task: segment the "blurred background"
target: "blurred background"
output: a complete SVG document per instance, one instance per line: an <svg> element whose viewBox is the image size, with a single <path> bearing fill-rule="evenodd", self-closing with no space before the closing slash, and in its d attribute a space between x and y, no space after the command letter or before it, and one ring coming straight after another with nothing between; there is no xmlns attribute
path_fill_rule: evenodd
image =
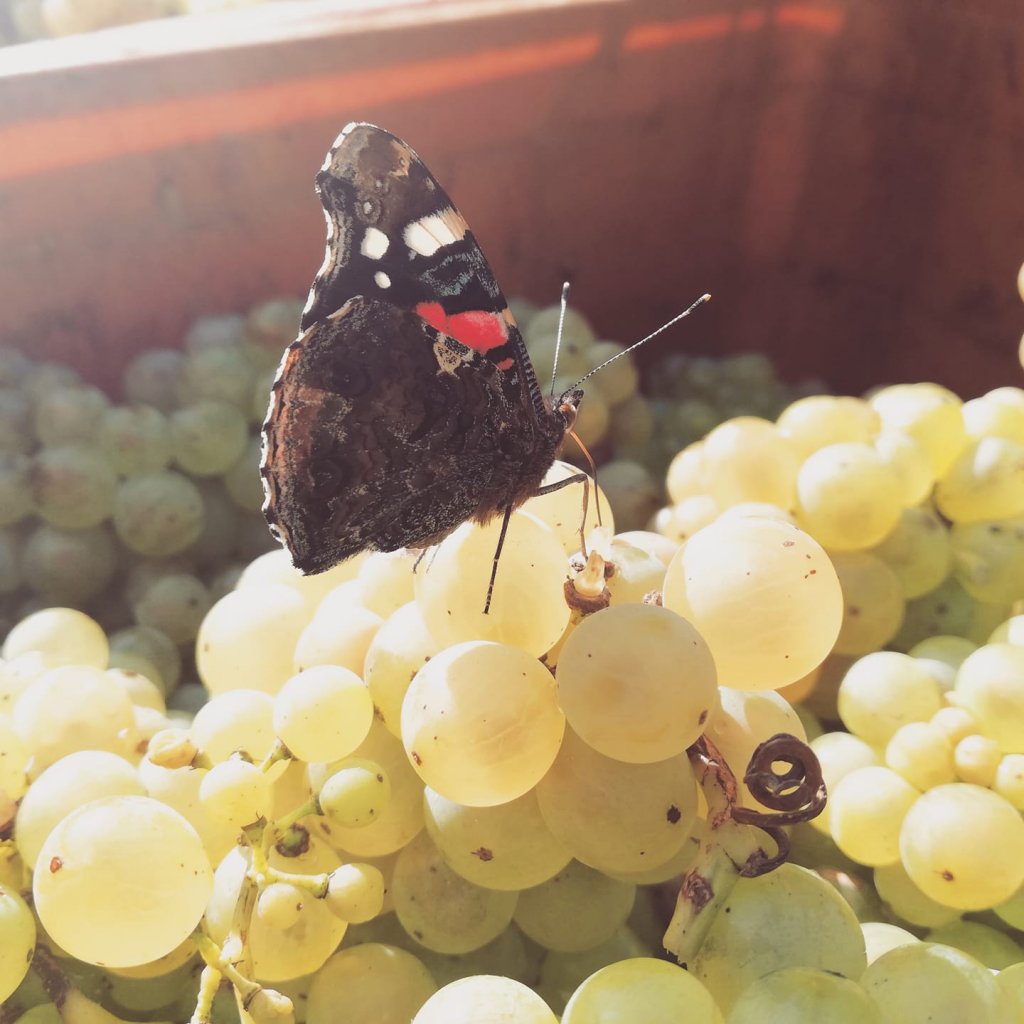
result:
<svg viewBox="0 0 1024 1024"><path fill-rule="evenodd" d="M564 277L599 333L628 343L709 290L716 301L651 349L720 355L750 350L768 354L786 380L814 377L843 392L898 380L936 380L966 396L1017 379L1021 308L1013 280L1024 255L1024 13L1018 0L485 0L225 3L211 0L3 0L0 57L0 343L76 366L89 380L115 389L127 358L146 347L176 345L198 315L243 310L277 295L303 296L322 259L324 226L312 179L337 131L350 119L372 120L402 136L420 153L467 216L508 295L553 303Z"/></svg>

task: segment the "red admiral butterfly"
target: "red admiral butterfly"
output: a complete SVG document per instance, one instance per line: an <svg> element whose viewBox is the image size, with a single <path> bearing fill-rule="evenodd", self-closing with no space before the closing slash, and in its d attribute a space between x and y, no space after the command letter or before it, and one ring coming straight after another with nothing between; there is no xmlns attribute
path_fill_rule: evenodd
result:
<svg viewBox="0 0 1024 1024"><path fill-rule="evenodd" d="M525 344L492 273L467 224L418 156L396 136L369 124L352 123L341 132L317 176L316 185L327 219L327 251L307 299L298 339L286 350L272 391L261 468L265 491L264 513L272 531L304 574L318 573L365 549L387 551L432 546L470 518L483 524L502 512L505 517L530 497L582 479L577 477L540 487L584 395L578 388L548 401L541 395Z"/></svg>

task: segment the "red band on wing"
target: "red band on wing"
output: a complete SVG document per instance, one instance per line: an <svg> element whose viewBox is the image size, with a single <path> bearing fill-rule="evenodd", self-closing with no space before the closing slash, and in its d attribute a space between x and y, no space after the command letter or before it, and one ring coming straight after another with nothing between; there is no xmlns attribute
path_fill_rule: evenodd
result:
<svg viewBox="0 0 1024 1024"><path fill-rule="evenodd" d="M506 343L508 339L505 319L499 314L482 311L471 311L447 315L439 302L423 302L416 306L415 312L436 329L445 333L478 352L485 353Z"/></svg>

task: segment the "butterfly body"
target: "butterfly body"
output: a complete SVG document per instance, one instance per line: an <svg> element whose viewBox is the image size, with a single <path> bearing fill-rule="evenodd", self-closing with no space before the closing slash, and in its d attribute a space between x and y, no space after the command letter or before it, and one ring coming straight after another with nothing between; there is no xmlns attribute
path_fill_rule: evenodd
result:
<svg viewBox="0 0 1024 1024"><path fill-rule="evenodd" d="M273 387L264 433L263 475L266 519L301 571L317 573L362 550L391 550L435 544L467 519L485 522L536 494L583 396L578 390L552 403L541 397L523 339L488 266L466 223L417 155L396 137L370 125L351 124L341 133L316 179L328 224L327 252L304 309L299 337L286 351Z"/></svg>

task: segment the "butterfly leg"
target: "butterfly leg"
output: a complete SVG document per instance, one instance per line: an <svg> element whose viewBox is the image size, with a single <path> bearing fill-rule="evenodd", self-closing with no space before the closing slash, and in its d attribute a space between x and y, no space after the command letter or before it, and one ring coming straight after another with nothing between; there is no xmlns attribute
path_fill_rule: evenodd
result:
<svg viewBox="0 0 1024 1024"><path fill-rule="evenodd" d="M540 487L537 492L537 496L549 494L575 483L583 483L582 512L579 531L581 543L581 552L585 560L589 556L586 548L585 531L586 518L589 501L589 487L590 479L587 474L581 472L559 481Z"/></svg>
<svg viewBox="0 0 1024 1024"><path fill-rule="evenodd" d="M492 598L500 556L504 543L513 508L510 504L505 507L497 545L494 555L483 614L488 614Z"/></svg>

